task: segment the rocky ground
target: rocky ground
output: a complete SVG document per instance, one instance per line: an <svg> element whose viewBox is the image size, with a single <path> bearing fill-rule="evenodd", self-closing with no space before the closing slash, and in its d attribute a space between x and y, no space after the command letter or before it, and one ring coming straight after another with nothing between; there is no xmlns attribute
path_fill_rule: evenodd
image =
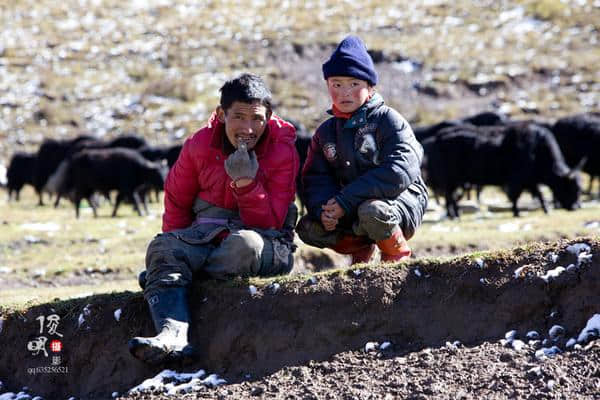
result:
<svg viewBox="0 0 600 400"><path fill-rule="evenodd" d="M27 385L27 391L49 398L104 398L161 399L173 394L186 398L331 398L352 399L375 398L597 398L600 388L598 336L600 332L599 239L592 237L543 245L532 245L478 257L461 257L446 261L416 261L406 264L342 269L284 281L249 284L240 280L226 284L200 281L194 288L191 300L193 312L191 343L200 350L200 359L188 365L170 364L151 368L131 357L126 346L128 338L153 332L146 307L140 293L98 296L31 307L25 311L2 315L1 339L12 345L0 354L0 373L7 399ZM28 349L29 343L39 337L39 318L54 313L59 316L62 343L60 371L52 370L49 359Z"/></svg>

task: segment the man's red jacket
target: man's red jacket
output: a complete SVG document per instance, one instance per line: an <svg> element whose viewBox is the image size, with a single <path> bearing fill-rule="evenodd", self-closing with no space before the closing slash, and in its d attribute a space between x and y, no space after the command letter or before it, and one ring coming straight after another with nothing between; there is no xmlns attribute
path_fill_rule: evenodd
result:
<svg viewBox="0 0 600 400"><path fill-rule="evenodd" d="M166 232L190 226L194 218L192 207L197 197L219 207L238 211L242 222L248 227L281 229L287 213L289 205L295 198L297 172L299 167L299 159L295 146L295 129L292 124L274 115L271 118L263 135L254 149L259 165L256 177L252 183L242 188L231 188L231 180L224 169L224 163L228 155L223 152L223 140L225 140L225 128L213 112L207 125L186 140L177 161L169 172L165 185L165 212L163 216L162 231Z"/></svg>

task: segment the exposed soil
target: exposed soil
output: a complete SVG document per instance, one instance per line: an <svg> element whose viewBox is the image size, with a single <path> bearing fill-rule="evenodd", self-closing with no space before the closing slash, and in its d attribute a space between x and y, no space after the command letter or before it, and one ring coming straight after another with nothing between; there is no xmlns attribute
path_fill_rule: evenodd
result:
<svg viewBox="0 0 600 400"><path fill-rule="evenodd" d="M230 384L188 395L203 398L243 398L252 395L267 398L585 398L594 398L600 391L600 346L594 342L542 362L534 356L541 344L528 343L525 334L535 329L545 339L551 326L561 325L566 331L554 344L564 350L567 339L577 337L593 314L600 313L600 239L586 237L575 241L529 246L495 254L484 259L482 268L473 258L461 257L445 263L418 261L398 266L374 266L357 270L348 269L317 275L315 284L304 280L283 282L277 292L264 285L252 296L245 282L222 283L197 282L191 300L193 316L191 342L201 350L201 359L191 365L172 365L150 368L128 355L126 343L131 336L153 334L149 314L140 293L105 295L30 308L23 314L4 315L0 337L5 345L0 355L0 377L6 389L16 392L26 385L31 392L49 398L109 398L113 392L123 393L167 367L181 371L204 369L227 380ZM61 318L58 331L63 334L62 365L69 373L28 373L30 368L51 366L49 358L27 351L27 343L40 335L38 317L56 312ZM576 262L576 256L565 250L568 244L583 242L590 244L592 258L578 268L572 268L547 282L540 277L549 270ZM499 343L507 331L515 329L526 344L520 352ZM366 342L392 343L387 350L364 352ZM115 309L122 309L119 322L114 317ZM161 396L145 394L136 398L157 398ZM461 341L457 348L445 344Z"/></svg>

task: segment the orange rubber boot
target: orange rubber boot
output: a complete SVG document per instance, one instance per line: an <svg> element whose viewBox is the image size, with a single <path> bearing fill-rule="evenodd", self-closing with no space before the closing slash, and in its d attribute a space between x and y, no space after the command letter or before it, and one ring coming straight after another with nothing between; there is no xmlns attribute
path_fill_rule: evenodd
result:
<svg viewBox="0 0 600 400"><path fill-rule="evenodd" d="M399 228L390 238L379 241L377 241L377 245L381 251L381 262L398 262L411 256L411 250L406 240L403 235L402 231Z"/></svg>
<svg viewBox="0 0 600 400"><path fill-rule="evenodd" d="M352 256L352 265L359 263L365 263L369 262L375 250L375 245L369 242L366 237L351 235L344 235L332 249L337 252L343 254L348 254Z"/></svg>

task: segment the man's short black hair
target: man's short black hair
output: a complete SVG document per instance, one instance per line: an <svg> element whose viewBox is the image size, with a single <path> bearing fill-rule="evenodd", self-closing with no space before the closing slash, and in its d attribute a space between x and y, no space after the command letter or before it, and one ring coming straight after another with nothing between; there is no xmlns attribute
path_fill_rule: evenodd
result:
<svg viewBox="0 0 600 400"><path fill-rule="evenodd" d="M267 108L267 112L270 113L272 109L271 97L271 93L262 78L255 74L245 73L237 77L226 82L220 89L221 95L220 102L220 106L226 111L230 108L235 101L247 103L251 103L258 101Z"/></svg>

